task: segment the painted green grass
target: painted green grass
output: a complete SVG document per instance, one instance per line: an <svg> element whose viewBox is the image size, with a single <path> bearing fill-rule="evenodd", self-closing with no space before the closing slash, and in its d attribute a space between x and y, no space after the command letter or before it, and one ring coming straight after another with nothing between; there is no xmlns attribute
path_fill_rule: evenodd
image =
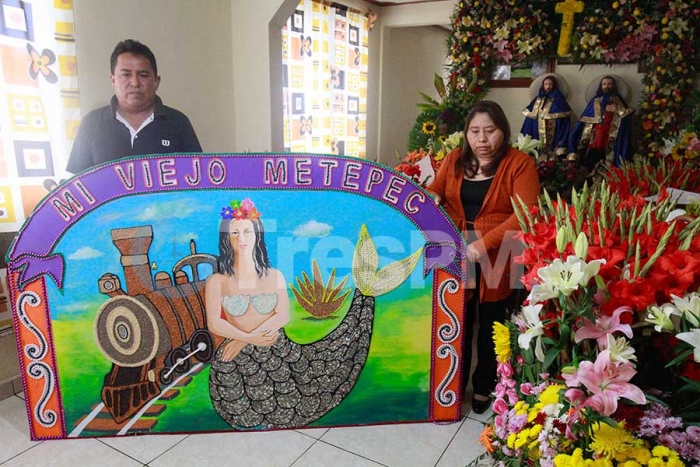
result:
<svg viewBox="0 0 700 467"><path fill-rule="evenodd" d="M423 420L428 418L431 317L432 297L429 290L408 290L401 297L398 292L376 299L375 320L369 358L354 388L345 400L328 414L309 426L326 426ZM104 376L112 366L98 350L93 337L93 313L53 321L53 326L62 396L68 432L99 402ZM180 389L181 394L171 401L164 401L168 408L159 416L155 432L189 432L226 430L231 428L214 412L209 395L209 365L205 364L203 370L195 376L190 384ZM312 318L292 300L291 319L285 330L290 338L300 343L308 343L322 338L338 325L349 309L351 301L348 297L335 318L320 320ZM83 436L92 435L84 431Z"/></svg>

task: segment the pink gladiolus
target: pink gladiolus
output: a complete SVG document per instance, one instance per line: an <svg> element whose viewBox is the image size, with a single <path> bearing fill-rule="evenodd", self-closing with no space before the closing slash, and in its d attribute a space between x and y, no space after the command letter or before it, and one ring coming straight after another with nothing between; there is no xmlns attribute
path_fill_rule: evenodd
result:
<svg viewBox="0 0 700 467"><path fill-rule="evenodd" d="M522 383L520 387L520 391L525 395L531 395L533 392L533 385L530 383Z"/></svg>
<svg viewBox="0 0 700 467"><path fill-rule="evenodd" d="M569 386L575 386L579 384L570 384L574 381L584 385L592 395L586 399L583 405L588 406L606 416L613 414L617 409L619 397L623 397L639 404L646 404L645 394L636 386L629 382L636 372L631 363L624 363L616 364L610 360L610 351L606 350L600 353L595 362L583 361L574 375L563 375Z"/></svg>
<svg viewBox="0 0 700 467"><path fill-rule="evenodd" d="M632 338L633 334L630 325L620 323L620 315L627 312L632 313L631 307L627 306L623 306L618 308L614 311L612 316L601 316L596 319L595 325L589 319L584 319L584 326L577 330L575 334L575 342L578 343L585 339L596 339L600 348L605 348L607 341L607 335L618 331L624 333L628 338Z"/></svg>

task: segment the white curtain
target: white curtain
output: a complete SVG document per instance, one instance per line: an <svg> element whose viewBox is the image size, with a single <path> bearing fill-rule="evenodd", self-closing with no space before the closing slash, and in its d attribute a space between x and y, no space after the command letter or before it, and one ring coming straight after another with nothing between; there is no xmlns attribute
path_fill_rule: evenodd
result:
<svg viewBox="0 0 700 467"><path fill-rule="evenodd" d="M282 30L284 81L284 138L286 151L337 154L366 157L366 116L368 49L368 19L359 11L333 3L311 0L302 0Z"/></svg>

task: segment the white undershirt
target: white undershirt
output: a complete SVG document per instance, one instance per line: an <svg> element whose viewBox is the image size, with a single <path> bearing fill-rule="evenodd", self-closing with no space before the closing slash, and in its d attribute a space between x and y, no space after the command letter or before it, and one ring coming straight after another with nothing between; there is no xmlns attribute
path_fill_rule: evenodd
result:
<svg viewBox="0 0 700 467"><path fill-rule="evenodd" d="M118 111L116 113L116 119L121 122L126 126L130 133L131 139L131 146L133 150L134 142L135 138L137 138L137 134L144 128L154 120L154 113L147 117L138 129L134 129L128 122L125 118L120 115Z"/></svg>

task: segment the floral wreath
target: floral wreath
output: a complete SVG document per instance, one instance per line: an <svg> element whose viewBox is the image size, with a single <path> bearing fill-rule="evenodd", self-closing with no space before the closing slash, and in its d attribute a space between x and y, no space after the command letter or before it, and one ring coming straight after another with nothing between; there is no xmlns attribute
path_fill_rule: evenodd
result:
<svg viewBox="0 0 700 467"><path fill-rule="evenodd" d="M223 206L220 214L222 218L227 220L231 219L236 220L249 220L253 221L257 220L261 217L261 213L257 209L253 201L249 198L246 198L241 201L236 199L232 200L228 206Z"/></svg>

